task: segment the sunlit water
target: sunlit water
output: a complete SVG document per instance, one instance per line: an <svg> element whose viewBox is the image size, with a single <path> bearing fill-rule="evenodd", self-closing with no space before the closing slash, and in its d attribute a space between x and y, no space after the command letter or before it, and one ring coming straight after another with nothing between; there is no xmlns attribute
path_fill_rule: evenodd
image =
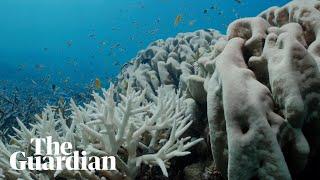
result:
<svg viewBox="0 0 320 180"><path fill-rule="evenodd" d="M83 91L85 86L91 83L94 79L99 78L104 86L107 86L109 79L115 77L122 65L135 56L138 51L144 48L151 42L160 38L164 39L175 35L179 32L186 32L206 28L214 28L224 33L228 24L237 18L251 16L255 16L265 9L271 6L280 6L288 2L288 0L243 0L239 3L235 0L217 0L211 1L199 0L77 0L0 0L0 85L1 89L15 87L38 91L45 90L49 92L53 85L60 87L60 91L76 90ZM181 15L182 19L178 26L174 26L174 21L177 15Z"/></svg>

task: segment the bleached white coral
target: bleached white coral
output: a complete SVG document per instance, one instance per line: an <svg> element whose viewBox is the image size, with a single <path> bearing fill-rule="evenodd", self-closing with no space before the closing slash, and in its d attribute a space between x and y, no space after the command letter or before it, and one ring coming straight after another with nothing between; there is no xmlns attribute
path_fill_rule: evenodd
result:
<svg viewBox="0 0 320 180"><path fill-rule="evenodd" d="M138 169L142 162L152 165L159 165L164 175L168 176L165 163L172 158L176 156L183 156L191 153L186 150L203 139L199 139L190 142L191 137L181 138L183 134L190 126L193 121L189 121L189 117L185 116L186 106L184 103L184 97L180 97L180 93L176 94L174 89L168 86L159 88L156 102L148 102L145 98L145 91L135 91L129 86L125 95L120 95L122 101L119 103L114 102L112 96L114 95L112 86L108 91L103 91L104 97L94 94L95 101L90 104L86 105L86 108L77 108L75 116L81 116L81 114L89 114L88 118L84 118L80 125L84 132L88 134L89 138L83 140L81 144L86 145L86 151L98 155L108 155L117 154L122 148L126 149L127 162L118 156L122 170L131 177L137 176ZM147 153L148 154L137 154L137 147Z"/></svg>
<svg viewBox="0 0 320 180"><path fill-rule="evenodd" d="M31 125L29 130L18 118L19 129L14 129L17 135L11 138L11 142L8 144L0 143L0 167L5 177L29 179L50 179L63 176L72 178L99 179L103 176L109 176L109 178L120 174L113 172L103 172L97 175L89 171L75 171L61 170L53 172L38 172L30 170L21 172L10 169L9 158L12 153L18 151L26 152L27 156L31 156L35 153L34 144L29 143L31 138L44 138L48 136L52 137L53 141L60 142L71 142L76 151L86 151L88 155L101 156L115 156L117 161L117 169L129 179L134 178L139 172L139 168L142 163L153 165L159 165L164 175L168 176L167 168L169 164L170 159L177 156L184 156L190 153L188 149L203 139L191 140L191 137L182 137L185 131L190 127L192 122L186 112L185 97L180 94L175 92L174 88L167 86L158 88L158 96L154 102L147 101L145 97L145 91L136 91L129 85L127 89L126 94L115 94L113 85L107 90L102 90L102 97L97 93L93 93L94 100L83 106L77 106L75 102L71 100L70 110L71 114L69 116L57 110L53 107L49 106L45 108L41 115L36 115L37 123ZM120 96L121 100L117 102L114 100L116 95Z"/></svg>

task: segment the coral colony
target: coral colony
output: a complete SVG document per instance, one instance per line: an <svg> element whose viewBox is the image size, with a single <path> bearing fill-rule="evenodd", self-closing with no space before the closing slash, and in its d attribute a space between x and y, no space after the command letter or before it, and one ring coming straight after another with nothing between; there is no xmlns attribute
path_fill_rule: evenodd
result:
<svg viewBox="0 0 320 180"><path fill-rule="evenodd" d="M187 107L185 101L185 97L169 86L160 87L157 92L158 96L155 102L150 102L145 99L145 91L135 91L129 83L125 94L117 94L122 100L118 103L114 101L115 91L112 85L107 91L103 89L103 96L93 93L94 101L80 108L71 100L71 117L65 117L59 112L54 111L49 105L41 115L37 115L38 123L31 125L32 129L28 129L18 118L19 129L14 129L18 135L12 138L10 144L6 145L0 141L0 150L2 157L0 164L5 177L13 179L20 177L27 179L39 179L43 178L48 179L56 177L68 177L72 178L79 177L94 179L98 178L92 169L99 170L98 162L102 162L102 171L114 170L115 163L119 171L130 178L137 176L138 170L142 163L159 166L165 176L168 176L167 167L169 166L168 161L174 157L183 156L190 154L187 150L202 140L202 138L181 137L192 124L190 116L186 114ZM47 171L35 171L31 168L25 168L27 163L29 167L33 166L31 159L38 154L44 155L43 159L35 158L36 166L40 164L36 161L45 160L49 161L41 165L43 170L52 165L52 161L59 166L49 170L53 173L47 173ZM74 152L73 156L62 158L66 155L65 148L70 149L73 147ZM45 137L47 143L41 143L47 146L46 148L36 148ZM17 156L19 159L16 166L16 170L10 166ZM146 154L137 153L137 148L143 149ZM108 177L113 178L118 174L110 172ZM19 154L29 158L20 160ZM49 158L47 154L51 154L55 153L53 158ZM81 157L89 156L87 161ZM75 167L81 167L78 172ZM60 161L63 161L61 168L60 167ZM55 141L55 146L50 145ZM68 170L73 167L75 170ZM88 170L84 170L86 165ZM36 141L35 145L31 143ZM41 149L47 151L42 152Z"/></svg>
<svg viewBox="0 0 320 180"><path fill-rule="evenodd" d="M320 1L312 0L294 0L281 8L273 7L253 18L240 19L230 24L226 35L222 35L215 30L209 29L188 33L180 33L174 38L153 42L144 50L140 51L134 59L124 66L115 85L99 94L93 93L94 100L83 106L77 106L73 100L70 105L71 115L65 116L48 105L41 114L35 117L39 120L28 128L18 119L19 129L14 128L16 135L11 137L9 143L0 142L0 166L4 179L49 179L62 177L72 179L117 179L121 178L134 179L140 175L143 164L159 167L160 172L165 176L170 176L170 163L177 157L185 156L193 152L191 147L204 147L211 150L212 156L206 155L206 160L201 159L195 164L185 167L183 179L206 179L207 175L202 175L206 161L212 162L214 172L208 175L232 180L243 179L292 179L306 168L310 168L319 159L320 125L320 52ZM87 152L80 157L98 157L85 162L72 162L74 166L88 164L88 170L69 170L62 164L62 168L48 171L37 171L28 169L16 170L10 167L10 157L16 152L24 152L23 157L33 157L37 154L45 154L50 152L50 146L45 153L29 142L33 139L48 138L65 148L52 150L61 156L66 155L66 151L60 151L66 148L75 152ZM94 168L98 168L97 161L105 157L111 157L106 163L111 171L99 170L90 171L89 164L96 163ZM206 125L201 130L195 131L201 122ZM25 161L17 155L17 164ZM113 161L114 156L117 170L113 170ZM207 136L211 137L206 142L201 140Z"/></svg>

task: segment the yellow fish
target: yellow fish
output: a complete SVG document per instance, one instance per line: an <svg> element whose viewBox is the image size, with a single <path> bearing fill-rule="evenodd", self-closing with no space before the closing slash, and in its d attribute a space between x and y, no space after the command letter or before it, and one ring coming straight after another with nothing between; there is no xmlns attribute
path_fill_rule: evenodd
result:
<svg viewBox="0 0 320 180"><path fill-rule="evenodd" d="M95 81L95 85L96 89L100 89L101 87L101 82L99 78L96 78Z"/></svg>
<svg viewBox="0 0 320 180"><path fill-rule="evenodd" d="M189 21L189 26L193 26L195 24L196 20L193 20Z"/></svg>
<svg viewBox="0 0 320 180"><path fill-rule="evenodd" d="M178 26L179 24L182 20L182 15L180 14L178 15L177 15L174 22L174 26Z"/></svg>
<svg viewBox="0 0 320 180"><path fill-rule="evenodd" d="M61 96L58 101L59 106L60 105L64 105L65 101L64 97Z"/></svg>
<svg viewBox="0 0 320 180"><path fill-rule="evenodd" d="M65 83L69 83L70 78L68 77L63 81Z"/></svg>

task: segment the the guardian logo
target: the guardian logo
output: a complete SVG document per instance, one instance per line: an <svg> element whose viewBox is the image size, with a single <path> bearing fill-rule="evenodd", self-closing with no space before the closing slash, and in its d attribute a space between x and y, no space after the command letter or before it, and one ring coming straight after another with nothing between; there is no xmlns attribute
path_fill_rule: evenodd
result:
<svg viewBox="0 0 320 180"><path fill-rule="evenodd" d="M23 170L27 169L32 170L61 170L65 169L70 170L116 170L116 160L114 156L107 156L101 157L93 156L87 157L87 153L84 151L72 151L73 149L71 142L64 142L61 144L58 142L52 142L52 137L50 136L46 138L33 138L30 143L35 143L35 152L33 156L27 157L25 152L16 152L11 155L10 160L10 164L12 169L17 170ZM42 147L46 147L46 151L43 151Z"/></svg>

